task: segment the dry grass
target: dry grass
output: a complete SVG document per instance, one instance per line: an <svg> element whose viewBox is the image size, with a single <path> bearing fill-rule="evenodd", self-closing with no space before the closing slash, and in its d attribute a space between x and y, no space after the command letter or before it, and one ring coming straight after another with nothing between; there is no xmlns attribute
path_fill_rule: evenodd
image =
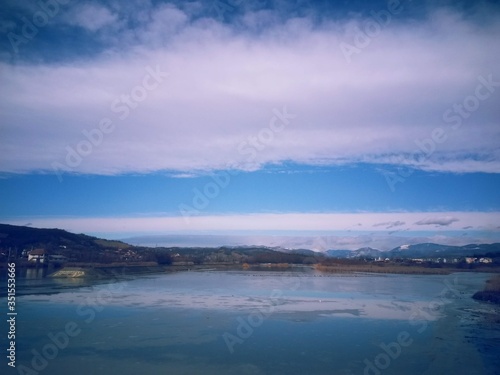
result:
<svg viewBox="0 0 500 375"><path fill-rule="evenodd" d="M427 268L416 266L381 265L370 264L362 265L329 265L327 266L318 264L314 267L318 271L328 273L346 273L359 272L382 273L407 274L449 274L457 270L454 270L439 268Z"/></svg>
<svg viewBox="0 0 500 375"><path fill-rule="evenodd" d="M485 288L486 291L491 291L500 292L500 275L495 275L495 276L487 281Z"/></svg>

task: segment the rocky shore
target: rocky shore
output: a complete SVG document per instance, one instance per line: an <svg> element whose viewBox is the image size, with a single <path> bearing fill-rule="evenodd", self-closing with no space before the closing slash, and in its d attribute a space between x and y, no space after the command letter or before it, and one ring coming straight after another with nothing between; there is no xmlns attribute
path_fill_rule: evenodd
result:
<svg viewBox="0 0 500 375"><path fill-rule="evenodd" d="M485 290L479 291L474 294L472 298L477 300L489 302L497 304L500 304L500 275L496 275L486 282Z"/></svg>

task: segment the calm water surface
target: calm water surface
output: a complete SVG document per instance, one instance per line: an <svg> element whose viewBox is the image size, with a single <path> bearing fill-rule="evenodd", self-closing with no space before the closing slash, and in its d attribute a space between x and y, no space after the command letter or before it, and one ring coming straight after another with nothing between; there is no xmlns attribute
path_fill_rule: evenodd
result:
<svg viewBox="0 0 500 375"><path fill-rule="evenodd" d="M203 271L116 279L94 285L80 281L41 279L18 279L17 322L17 372L7 367L7 373L36 374L121 374L391 374L495 374L499 349L498 324L485 324L484 317L499 313L494 306L477 303L469 297L482 288L489 275L468 273L443 276L371 275L364 274L327 276L310 272Z"/></svg>

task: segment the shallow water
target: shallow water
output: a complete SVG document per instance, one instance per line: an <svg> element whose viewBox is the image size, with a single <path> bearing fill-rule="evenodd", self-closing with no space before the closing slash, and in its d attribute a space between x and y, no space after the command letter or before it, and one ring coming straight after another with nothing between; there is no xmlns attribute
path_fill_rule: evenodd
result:
<svg viewBox="0 0 500 375"><path fill-rule="evenodd" d="M94 285L81 285L69 280L19 280L18 289L21 295L17 301L17 369L25 373L56 374L299 374L440 374L444 373L495 374L492 359L498 355L498 330L482 329L481 311L496 314L495 308L472 300L469 296L482 288L489 275L468 273L444 276L386 275L353 274L328 276L309 272L204 271L117 279Z"/></svg>

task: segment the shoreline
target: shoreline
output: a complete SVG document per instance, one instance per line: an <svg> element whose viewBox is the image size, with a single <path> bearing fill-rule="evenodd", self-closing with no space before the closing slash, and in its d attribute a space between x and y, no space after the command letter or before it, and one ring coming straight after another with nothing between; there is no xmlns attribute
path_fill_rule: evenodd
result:
<svg viewBox="0 0 500 375"><path fill-rule="evenodd" d="M161 265L152 262L137 264L129 263L107 264L73 264L66 266L50 268L39 267L35 270L46 270L46 277L97 277L114 276L118 273L124 276L130 275L178 272L183 271L226 270L257 271L276 271L303 270L328 274L351 274L356 273L399 274L428 275L448 275L454 273L500 273L500 267L488 267L469 269L447 267L431 268L430 267L375 264L345 265L323 265L319 264L311 265L281 264L219 264L221 263L194 265ZM500 295L500 275L494 291ZM24 271L35 268L21 266L16 269ZM488 292L493 291L489 288Z"/></svg>
<svg viewBox="0 0 500 375"><path fill-rule="evenodd" d="M408 266L377 264L355 265L330 265L326 266L318 264L313 267L319 272L332 273L367 272L374 273L402 274L429 275L448 275L454 273L467 273L471 272L480 273L500 273L500 267L477 268L471 269L455 268L449 267L435 268L416 266Z"/></svg>
<svg viewBox="0 0 500 375"><path fill-rule="evenodd" d="M450 303L445 305L443 309L444 317L437 322L433 333L433 338L428 351L432 354L433 358L423 375L428 375L450 373L466 373L472 375L483 375L487 374L485 364L481 354L477 349L475 341L471 340L469 335L477 330L472 326L464 327L465 324L470 325L476 324L474 317L470 316L470 312L468 307L473 300L469 296L459 299L455 299Z"/></svg>
<svg viewBox="0 0 500 375"><path fill-rule="evenodd" d="M486 281L486 286L485 284L484 290L476 292L472 297L474 299L479 301L488 302L500 305L500 275L495 275L495 276Z"/></svg>

